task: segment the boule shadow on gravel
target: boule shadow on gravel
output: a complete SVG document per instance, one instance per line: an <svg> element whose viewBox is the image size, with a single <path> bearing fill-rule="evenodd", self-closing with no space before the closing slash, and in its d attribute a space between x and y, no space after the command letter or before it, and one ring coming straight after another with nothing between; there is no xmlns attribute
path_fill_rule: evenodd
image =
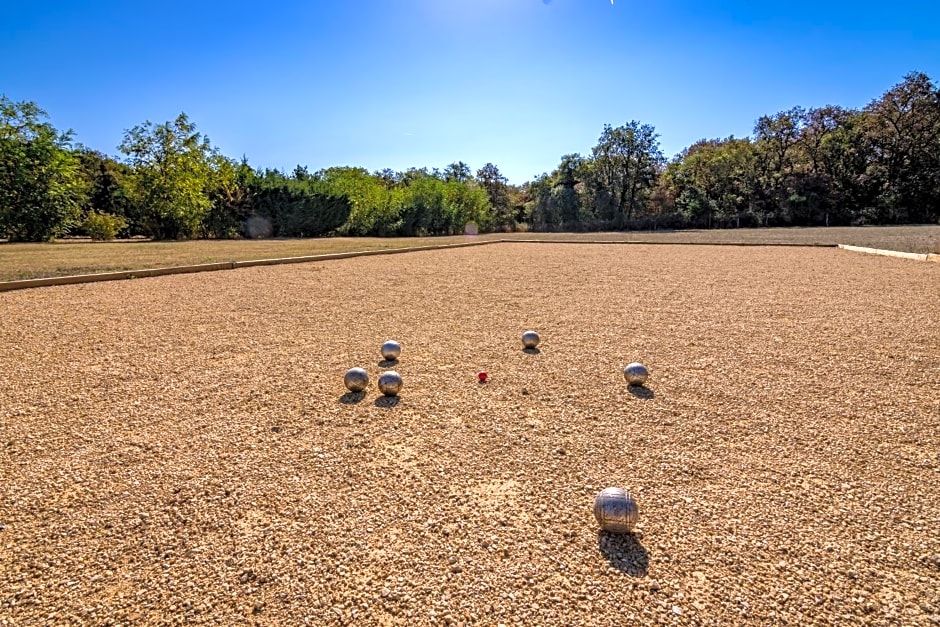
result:
<svg viewBox="0 0 940 627"><path fill-rule="evenodd" d="M398 365L401 362L397 359L383 359L376 363L381 368L390 368Z"/></svg>
<svg viewBox="0 0 940 627"><path fill-rule="evenodd" d="M649 400L655 398L655 393L650 389L642 385L629 385L628 390L630 394L637 398L645 400Z"/></svg>
<svg viewBox="0 0 940 627"><path fill-rule="evenodd" d="M532 355L537 355L541 353L541 349L533 347L535 348L523 348L522 351L527 354Z"/></svg>
<svg viewBox="0 0 940 627"><path fill-rule="evenodd" d="M395 396L380 396L375 400L374 405L380 408L392 408L398 405L400 401L399 397Z"/></svg>
<svg viewBox="0 0 940 627"><path fill-rule="evenodd" d="M649 555L647 551L642 545L636 534L632 533L617 533L601 530L597 532L599 550L611 566L624 574L635 577L644 577L648 574L649 562Z"/></svg>
<svg viewBox="0 0 940 627"><path fill-rule="evenodd" d="M340 396L339 399L340 403L345 404L356 404L360 402L364 399L366 395L366 391L352 392L350 391Z"/></svg>

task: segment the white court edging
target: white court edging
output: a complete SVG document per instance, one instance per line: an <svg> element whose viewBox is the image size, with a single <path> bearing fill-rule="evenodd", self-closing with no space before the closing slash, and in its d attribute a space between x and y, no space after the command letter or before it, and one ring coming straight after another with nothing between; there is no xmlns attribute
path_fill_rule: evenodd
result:
<svg viewBox="0 0 940 627"><path fill-rule="evenodd" d="M862 247L842 244L838 244L839 248L850 251L868 254L873 254L913 260L920 261L931 261L940 262L940 255L934 254L913 253Z"/></svg>

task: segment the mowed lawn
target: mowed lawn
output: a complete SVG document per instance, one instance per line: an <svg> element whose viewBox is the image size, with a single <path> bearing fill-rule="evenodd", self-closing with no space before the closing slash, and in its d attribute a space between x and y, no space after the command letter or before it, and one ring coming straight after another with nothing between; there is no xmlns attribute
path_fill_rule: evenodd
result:
<svg viewBox="0 0 940 627"><path fill-rule="evenodd" d="M574 240L704 244L709 243L782 244L845 244L917 253L940 253L940 225L922 226L743 229L728 230L591 233L537 233L490 234L477 237L459 236L424 238L347 238L165 242L129 241L98 243L87 241L64 240L46 244L20 244L0 243L0 281L130 270L209 263L314 255L332 253L504 239Z"/></svg>

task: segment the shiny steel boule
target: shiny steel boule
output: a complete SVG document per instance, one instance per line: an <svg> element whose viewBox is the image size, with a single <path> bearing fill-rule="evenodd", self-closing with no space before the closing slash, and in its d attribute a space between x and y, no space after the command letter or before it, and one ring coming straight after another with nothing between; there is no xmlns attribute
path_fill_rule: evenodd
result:
<svg viewBox="0 0 940 627"><path fill-rule="evenodd" d="M606 531L617 533L630 533L638 518L638 505L627 489L616 487L608 487L601 491L595 498L593 509L595 517L601 528Z"/></svg>
<svg viewBox="0 0 940 627"><path fill-rule="evenodd" d="M344 383L347 389L353 392L361 392L368 386L369 378L367 371L364 369L357 366L346 371L344 378Z"/></svg>
<svg viewBox="0 0 940 627"><path fill-rule="evenodd" d="M629 385L642 385L647 381L649 374L647 368L641 363L634 362L627 365L624 370L624 377Z"/></svg>
<svg viewBox="0 0 940 627"><path fill-rule="evenodd" d="M527 349L533 349L537 347L540 342L540 336L536 331L530 330L523 333L522 338L523 345Z"/></svg>
<svg viewBox="0 0 940 627"><path fill-rule="evenodd" d="M402 377L396 371L387 371L382 373L378 379L378 388L383 395L391 397L398 395L402 387L403 383Z"/></svg>
<svg viewBox="0 0 940 627"><path fill-rule="evenodd" d="M398 341L392 340L388 340L381 346L381 353L384 359L390 361L394 361L398 359L401 353L401 347Z"/></svg>

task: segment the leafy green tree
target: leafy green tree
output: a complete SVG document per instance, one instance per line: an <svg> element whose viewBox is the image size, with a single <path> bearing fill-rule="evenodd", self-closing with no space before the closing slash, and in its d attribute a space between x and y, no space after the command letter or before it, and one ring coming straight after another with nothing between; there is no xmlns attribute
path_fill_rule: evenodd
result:
<svg viewBox="0 0 940 627"><path fill-rule="evenodd" d="M526 196L525 211L533 228L540 231L550 231L560 228L563 220L558 206L553 197L554 181L548 173L543 173L526 185Z"/></svg>
<svg viewBox="0 0 940 627"><path fill-rule="evenodd" d="M261 218L270 228L270 235L281 237L314 237L332 233L346 223L350 216L352 207L348 198L344 196L332 196L318 192L313 177L287 178L277 172L270 171L264 176L255 178L250 184L251 216L244 221L245 227L248 231L248 220ZM249 232L248 237L256 235Z"/></svg>
<svg viewBox="0 0 940 627"><path fill-rule="evenodd" d="M787 218L792 205L798 205L806 200L795 189L793 178L805 111L800 107L795 107L789 110L770 115L761 116L755 124L756 169L760 191L755 198L754 211L760 223L769 225L790 222Z"/></svg>
<svg viewBox="0 0 940 627"><path fill-rule="evenodd" d="M400 175L389 168L386 168L375 173L374 176L381 180L385 186L386 190L390 190L396 186L400 181Z"/></svg>
<svg viewBox="0 0 940 627"><path fill-rule="evenodd" d="M563 228L573 230L582 230L584 221L590 218L589 207L584 205L580 191L584 189L583 182L590 171L584 158L579 153L562 155L560 164L553 174L554 186L552 190L552 201L557 209Z"/></svg>
<svg viewBox="0 0 940 627"><path fill-rule="evenodd" d="M593 180L593 161L582 157L578 154L563 155L559 166L550 174L543 174L527 185L525 190L528 201L527 212L532 222L532 227L537 230L584 230L598 227L591 209L592 190L585 186L584 180Z"/></svg>
<svg viewBox="0 0 940 627"><path fill-rule="evenodd" d="M515 186L511 185L508 192L509 199L508 201L510 214L512 219L511 228L514 231L527 228L531 218L527 208L530 200L526 185Z"/></svg>
<svg viewBox="0 0 940 627"><path fill-rule="evenodd" d="M865 134L875 158L868 175L879 178L880 184L876 220L884 222L922 222L935 221L940 215L940 91L925 73L910 73L903 80L865 108Z"/></svg>
<svg viewBox="0 0 940 627"><path fill-rule="evenodd" d="M835 168L836 164L849 165L845 160L851 153L862 154L844 142L847 136L845 130L857 112L849 111L837 106L825 106L804 111L799 138L796 145L794 181L795 192L806 199L802 211L795 216L798 222L813 224L848 223L849 207L857 194L841 193L848 187L856 187L858 168ZM852 181L845 176L853 169Z"/></svg>
<svg viewBox="0 0 940 627"><path fill-rule="evenodd" d="M297 165L294 170L292 174L292 179L299 181L304 181L310 179L311 177L307 167L305 166Z"/></svg>
<svg viewBox="0 0 940 627"><path fill-rule="evenodd" d="M656 181L660 167L664 161L654 127L634 121L616 128L606 124L597 144L592 150L594 165L594 194L598 216L611 219L615 227L621 227L632 218L645 210L645 203L649 193Z"/></svg>
<svg viewBox="0 0 940 627"><path fill-rule="evenodd" d="M443 177L445 181L468 182L472 177L472 172L469 166L465 163L461 161L449 164L444 170Z"/></svg>
<svg viewBox="0 0 940 627"><path fill-rule="evenodd" d="M82 148L76 152L80 165L82 175L88 191L82 207L82 213L87 216L93 213L121 217L123 225L120 230L124 230L138 215L137 207L129 199L125 182L131 171L130 167L96 151Z"/></svg>
<svg viewBox="0 0 940 627"><path fill-rule="evenodd" d="M254 194L256 190L258 175L248 164L244 156L241 162L236 162L218 154L213 154L210 160L211 170L211 180L208 193L211 206L204 220L203 231L207 237L223 239L232 239L244 236L247 220L256 211Z"/></svg>
<svg viewBox="0 0 940 627"><path fill-rule="evenodd" d="M487 195L491 209L493 227L497 229L507 229L513 225L513 213L510 204L510 195L507 177L503 176L498 167L491 163L487 163L477 171L476 176L478 182Z"/></svg>
<svg viewBox="0 0 940 627"><path fill-rule="evenodd" d="M126 132L119 148L134 170L128 178L130 197L141 209L141 225L146 233L157 239L195 238L201 236L204 221L212 205L209 195L213 176L212 161L215 154L207 137L196 131L196 125L191 123L185 113L181 113L174 121L156 125L149 121Z"/></svg>
<svg viewBox="0 0 940 627"><path fill-rule="evenodd" d="M396 205L399 209L399 234L407 236L462 234L471 223L480 231L491 230L493 223L489 200L485 190L473 180L459 181L455 178L445 181L424 169L420 170L412 169L400 176L402 183L394 192Z"/></svg>
<svg viewBox="0 0 940 627"><path fill-rule="evenodd" d="M445 219L434 233L443 235L464 233L471 224L479 231L489 231L492 227L492 221L489 200L484 189L470 179L466 181L451 181L445 184L443 196L445 210L444 215Z"/></svg>
<svg viewBox="0 0 940 627"><path fill-rule="evenodd" d="M45 241L67 234L81 220L81 205L87 190L80 173L79 161L71 150L71 132L59 133L47 120L48 115L33 102L14 102L0 94L0 235L15 241Z"/></svg>
<svg viewBox="0 0 940 627"><path fill-rule="evenodd" d="M767 116L761 116L755 125L755 141L763 151L768 165L767 169L774 174L779 174L792 167L793 159L793 148L799 143L805 111L800 107L795 107L790 110Z"/></svg>
<svg viewBox="0 0 940 627"><path fill-rule="evenodd" d="M749 139L737 139L731 137L724 140L704 140L694 144L683 152L669 171L677 189L676 205L689 221L696 226L740 226L742 217L748 216L752 208L756 180L755 165L756 155L754 146Z"/></svg>
<svg viewBox="0 0 940 627"><path fill-rule="evenodd" d="M117 235L119 231L126 227L126 220L122 217L109 214L92 211L87 215L83 224L83 228L86 234L96 241L102 241L113 240Z"/></svg>
<svg viewBox="0 0 940 627"><path fill-rule="evenodd" d="M392 176L392 184L407 187L416 181L426 177L431 177L443 180L438 174L436 168L433 173L426 168L416 168L412 167L405 171ZM388 182L387 176L382 174L383 182Z"/></svg>
<svg viewBox="0 0 940 627"><path fill-rule="evenodd" d="M351 206L351 212L348 220L341 230L345 235L362 236L388 236L398 233L401 223L399 215L400 207L394 202L395 196L382 179L370 173L365 168L335 167L319 172L317 176L317 190L326 195L347 198Z"/></svg>
<svg viewBox="0 0 940 627"><path fill-rule="evenodd" d="M828 204L821 223L846 225L866 221L866 215L874 215L881 183L878 178L868 174L875 157L872 148L865 135L865 115L857 111L846 110L832 115L838 119L820 140L817 155L819 170L824 178L827 188Z"/></svg>
<svg viewBox="0 0 940 627"><path fill-rule="evenodd" d="M423 236L433 234L439 231L447 221L445 216L444 197L445 184L441 179L421 170L410 170L405 177L406 183L403 188L400 198L400 234L407 236Z"/></svg>

